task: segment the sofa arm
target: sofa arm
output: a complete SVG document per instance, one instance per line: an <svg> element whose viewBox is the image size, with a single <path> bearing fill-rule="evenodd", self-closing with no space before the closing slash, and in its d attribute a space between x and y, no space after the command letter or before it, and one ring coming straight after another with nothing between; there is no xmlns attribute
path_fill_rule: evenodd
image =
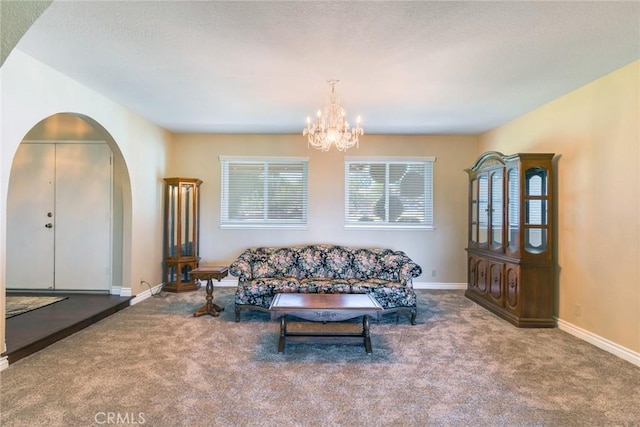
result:
<svg viewBox="0 0 640 427"><path fill-rule="evenodd" d="M400 281L403 285L407 285L412 283L412 279L417 277L422 274L422 270L420 266L416 264L412 261L408 261L401 266L400 271L400 276L399 274Z"/></svg>
<svg viewBox="0 0 640 427"><path fill-rule="evenodd" d="M247 282L252 280L253 276L252 260L253 258L251 250L248 249L243 252L229 267L229 273L233 276L238 277L240 282Z"/></svg>

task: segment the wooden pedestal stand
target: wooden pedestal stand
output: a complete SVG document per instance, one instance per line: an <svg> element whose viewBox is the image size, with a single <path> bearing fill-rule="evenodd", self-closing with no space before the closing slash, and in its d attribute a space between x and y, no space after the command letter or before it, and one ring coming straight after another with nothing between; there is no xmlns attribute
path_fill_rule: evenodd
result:
<svg viewBox="0 0 640 427"><path fill-rule="evenodd" d="M192 316L197 317L207 314L216 317L218 317L221 311L224 311L224 307L218 305L213 303L213 279L215 279L219 282L223 278L227 276L228 272L228 268L223 266L204 266L197 268L190 271L190 276L193 281L200 280L207 280L206 289L206 304L195 312Z"/></svg>

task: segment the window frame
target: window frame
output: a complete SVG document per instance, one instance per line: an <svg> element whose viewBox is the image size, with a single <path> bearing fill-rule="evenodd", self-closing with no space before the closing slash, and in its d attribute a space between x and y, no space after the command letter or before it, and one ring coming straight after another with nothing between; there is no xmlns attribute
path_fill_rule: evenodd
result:
<svg viewBox="0 0 640 427"><path fill-rule="evenodd" d="M435 230L434 209L434 181L436 156L422 156L400 157L387 156L373 157L354 157L344 157L344 175L344 228L348 230L414 230L431 231ZM387 172L390 164L403 164L414 164L419 163L424 164L425 169L424 206L422 214L425 222L419 224L403 222L379 222L369 221L363 222L349 221L349 177L349 166L352 164L384 164ZM385 181L385 188L388 188L388 174L386 172Z"/></svg>
<svg viewBox="0 0 640 427"><path fill-rule="evenodd" d="M220 166L220 218L219 225L221 229L308 229L308 157L254 156L219 156ZM229 180L228 176L229 166L235 163L242 164L251 164L262 165L268 169L270 164L284 164L288 163L302 166L304 177L302 192L301 203L302 219L267 219L229 220ZM270 197L268 180L269 176L267 172L264 184L264 199L265 209Z"/></svg>

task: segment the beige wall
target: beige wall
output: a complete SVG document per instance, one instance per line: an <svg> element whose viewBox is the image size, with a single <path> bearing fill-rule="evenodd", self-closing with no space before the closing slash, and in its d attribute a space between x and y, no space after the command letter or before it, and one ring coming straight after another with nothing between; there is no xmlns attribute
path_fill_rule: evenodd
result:
<svg viewBox="0 0 640 427"><path fill-rule="evenodd" d="M94 126L104 129L103 135L108 137L112 150L122 159L121 172L129 184L123 199L124 216L123 221L124 236L122 253L123 287L130 288L133 295L146 289L138 284L141 278L151 283L159 283L161 279L162 235L161 217L162 195L162 179L166 174L167 153L171 135L132 112L81 85L19 51L14 49L0 69L0 84L2 88L2 102L0 134L0 311L5 311L6 205L9 176L13 158L18 146L27 133L42 120L55 114L65 112L80 114ZM0 346L5 342L5 317L0 315Z"/></svg>
<svg viewBox="0 0 640 427"><path fill-rule="evenodd" d="M496 150L508 154L516 152L553 152L557 154L557 248L559 271L559 319L636 352L640 352L640 101L640 62L635 62L560 98L480 137L480 151Z"/></svg>
<svg viewBox="0 0 640 427"><path fill-rule="evenodd" d="M467 199L467 176L463 169L473 164L477 155L477 138L473 136L396 136L366 135L362 137L359 149L352 149L344 153L334 150L323 152L308 147L302 135L176 135L172 146L168 171L170 175L199 178L204 181L201 190L201 255L204 263L228 263L233 261L245 247L263 245L283 245L313 243L332 243L359 246L380 246L404 251L423 268L423 275L415 281L452 284L466 283ZM344 230L344 156L435 156L434 177L434 211L435 231L398 230ZM308 230L250 230L220 229L220 156L285 156L308 157ZM432 277L432 270L436 270L436 277Z"/></svg>

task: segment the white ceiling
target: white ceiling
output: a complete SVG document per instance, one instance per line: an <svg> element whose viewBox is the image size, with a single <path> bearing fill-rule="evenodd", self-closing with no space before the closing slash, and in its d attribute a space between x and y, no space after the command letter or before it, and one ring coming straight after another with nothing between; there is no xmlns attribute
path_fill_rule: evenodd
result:
<svg viewBox="0 0 640 427"><path fill-rule="evenodd" d="M474 134L489 130L640 58L640 2L491 2L379 1L375 2L275 1L55 1L24 35L17 48L173 132L258 133L300 133L307 118L324 105L330 88L325 81L334 78L342 82L335 88L351 120L361 114L366 134Z"/></svg>

